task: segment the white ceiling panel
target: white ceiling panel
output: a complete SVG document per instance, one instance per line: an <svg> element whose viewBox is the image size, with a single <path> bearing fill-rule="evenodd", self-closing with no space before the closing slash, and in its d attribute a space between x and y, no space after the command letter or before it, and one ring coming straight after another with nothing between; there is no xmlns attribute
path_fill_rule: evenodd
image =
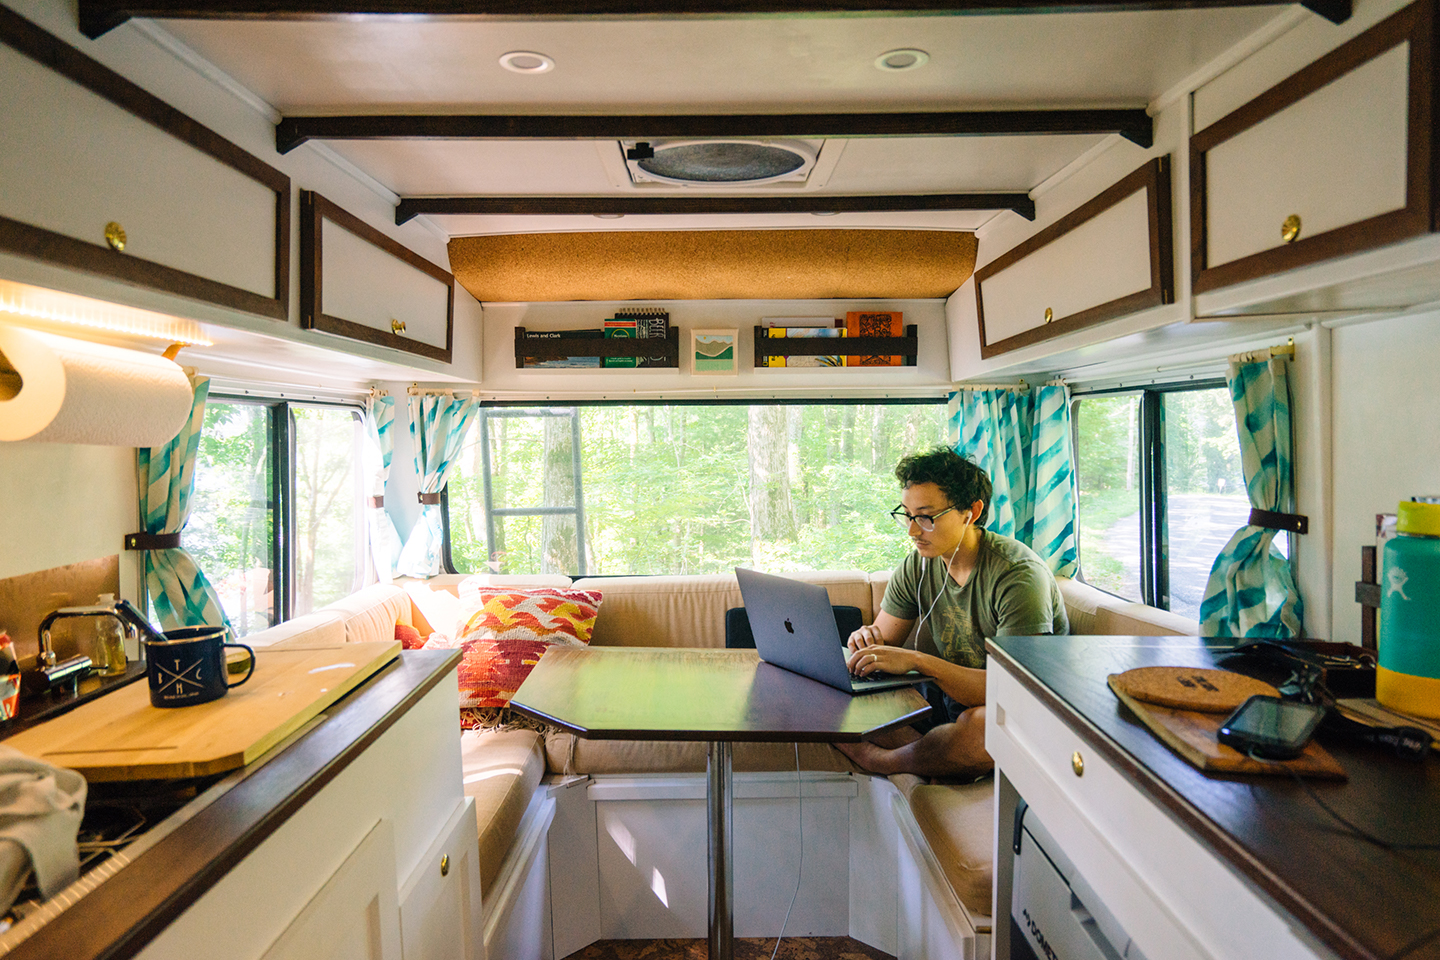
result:
<svg viewBox="0 0 1440 960"><path fill-rule="evenodd" d="M991 192L1028 192L1080 155L1105 139L1102 135L1079 136L883 138L850 140L824 192L831 193ZM1142 152L1136 147L1137 164Z"/></svg>

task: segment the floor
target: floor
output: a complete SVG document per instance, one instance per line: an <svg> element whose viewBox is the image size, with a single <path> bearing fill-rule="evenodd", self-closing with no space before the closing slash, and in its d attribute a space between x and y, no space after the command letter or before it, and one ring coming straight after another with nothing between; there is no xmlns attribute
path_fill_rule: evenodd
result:
<svg viewBox="0 0 1440 960"><path fill-rule="evenodd" d="M566 960L708 960L706 939L663 939L659 940L624 940L598 941L570 955ZM848 937L786 937L780 946L775 960L895 960L892 956ZM735 960L768 960L775 949L775 939L745 939L735 940Z"/></svg>

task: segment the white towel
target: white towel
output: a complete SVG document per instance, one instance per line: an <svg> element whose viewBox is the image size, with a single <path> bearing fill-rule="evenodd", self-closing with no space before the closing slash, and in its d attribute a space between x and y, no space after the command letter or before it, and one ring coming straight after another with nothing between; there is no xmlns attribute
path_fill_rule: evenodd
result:
<svg viewBox="0 0 1440 960"><path fill-rule="evenodd" d="M77 837L83 814L87 785L83 777L74 771L54 766L32 758L11 747L0 745L0 839L9 839L24 849L34 870L41 897L53 896L78 877L79 865ZM2 844L0 848L12 850L11 844Z"/></svg>

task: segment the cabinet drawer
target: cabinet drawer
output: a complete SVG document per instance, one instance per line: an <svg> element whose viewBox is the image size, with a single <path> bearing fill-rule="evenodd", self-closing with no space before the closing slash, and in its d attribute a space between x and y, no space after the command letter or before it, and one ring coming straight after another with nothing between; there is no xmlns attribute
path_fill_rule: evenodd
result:
<svg viewBox="0 0 1440 960"><path fill-rule="evenodd" d="M301 326L393 348L447 362L451 361L454 283L452 275L316 193L301 191Z"/></svg>
<svg viewBox="0 0 1440 960"><path fill-rule="evenodd" d="M1431 230L1430 95L1434 6L1425 0L1395 14L1198 133L1191 140L1192 270L1197 293L1390 243Z"/></svg>
<svg viewBox="0 0 1440 960"><path fill-rule="evenodd" d="M976 272L975 286L982 358L987 358L1110 319L1173 301L1173 255L1171 238L1170 168L1167 156L1149 162L1089 202Z"/></svg>
<svg viewBox="0 0 1440 960"><path fill-rule="evenodd" d="M14 13L0 8L0 69L9 85L0 101L0 126L5 132L5 149L0 152L0 250L275 319L286 319L288 299L290 181L287 177Z"/></svg>
<svg viewBox="0 0 1440 960"><path fill-rule="evenodd" d="M482 907L478 864L479 848L474 798L465 798L441 830L399 892L399 910L404 960L485 960L477 923Z"/></svg>

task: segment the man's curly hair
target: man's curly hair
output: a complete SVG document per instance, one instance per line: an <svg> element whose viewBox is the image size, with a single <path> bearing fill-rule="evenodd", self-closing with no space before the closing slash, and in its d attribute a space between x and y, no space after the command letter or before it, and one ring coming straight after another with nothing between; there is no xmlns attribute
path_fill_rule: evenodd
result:
<svg viewBox="0 0 1440 960"><path fill-rule="evenodd" d="M903 487L926 483L934 483L940 487L954 507L965 509L979 499L984 505L976 524L982 527L987 521L992 494L991 479L978 465L945 446L937 446L928 450L907 456L900 460L895 470L895 476Z"/></svg>

